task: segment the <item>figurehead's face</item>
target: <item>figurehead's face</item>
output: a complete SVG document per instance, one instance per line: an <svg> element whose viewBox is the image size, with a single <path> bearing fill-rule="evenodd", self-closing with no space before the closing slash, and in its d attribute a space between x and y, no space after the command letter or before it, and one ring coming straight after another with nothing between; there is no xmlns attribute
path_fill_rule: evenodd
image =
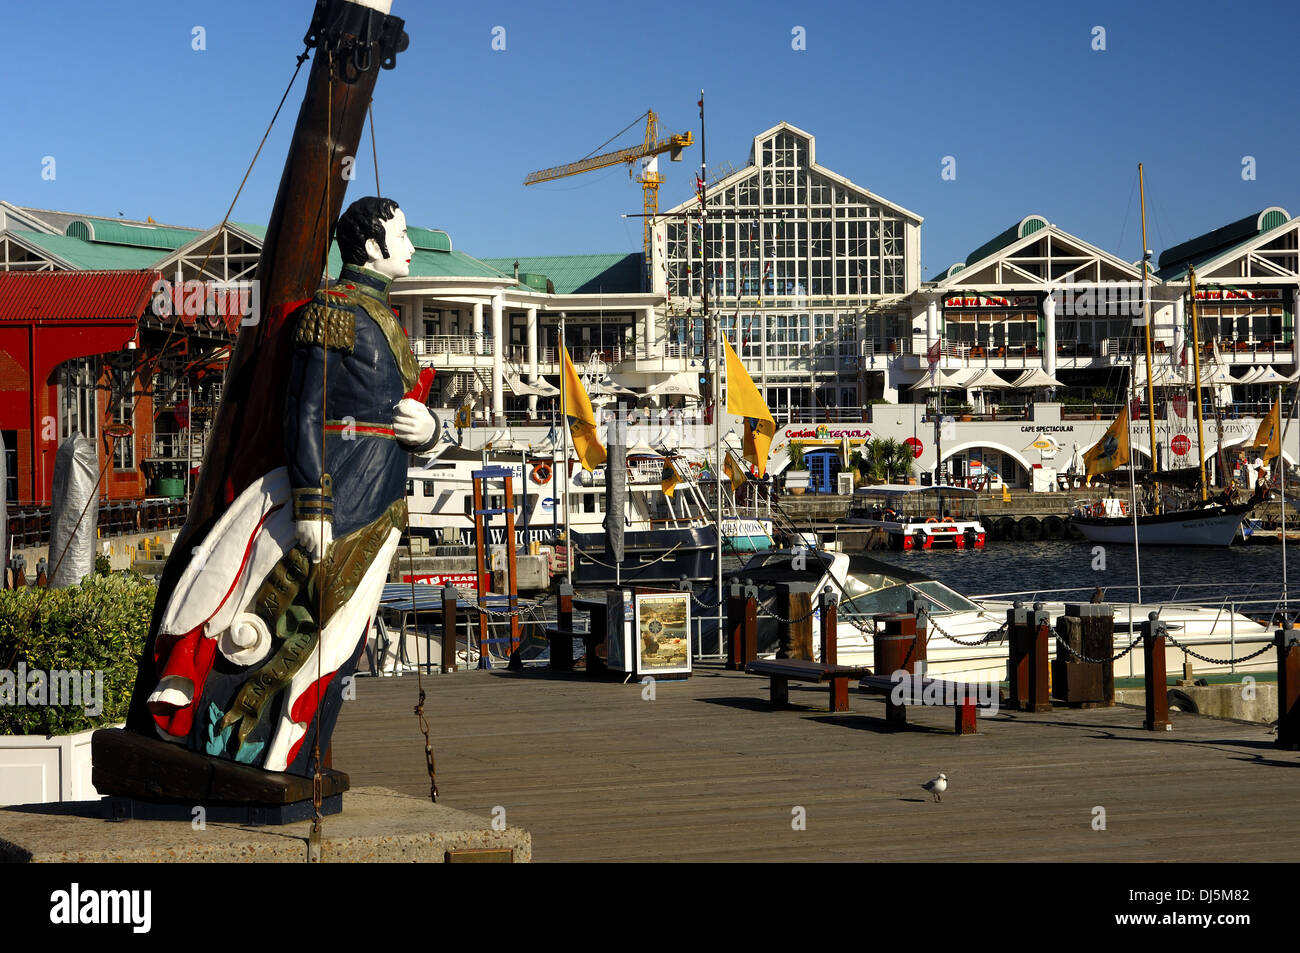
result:
<svg viewBox="0 0 1300 953"><path fill-rule="evenodd" d="M403 212L399 209L395 210L392 217L383 222L384 234L384 246L387 250L386 256L378 241L371 239L366 242L367 268L391 279L408 276L410 269L410 262L414 248L407 234L407 223Z"/></svg>

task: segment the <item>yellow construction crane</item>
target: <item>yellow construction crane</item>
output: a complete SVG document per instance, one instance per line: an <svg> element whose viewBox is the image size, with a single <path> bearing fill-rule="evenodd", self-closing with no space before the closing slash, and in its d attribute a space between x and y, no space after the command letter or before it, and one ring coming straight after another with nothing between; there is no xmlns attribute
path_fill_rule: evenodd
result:
<svg viewBox="0 0 1300 953"><path fill-rule="evenodd" d="M689 130L683 134L671 134L660 137L657 114L652 110L648 110L632 124L646 119L644 144L612 152L587 157L567 164L532 172L524 180L525 186L558 179L623 163L628 165L629 175L642 186L644 203L644 261L647 277L647 289L652 285L651 267L654 219L658 212L658 190L664 180L657 170L656 156L669 151L671 161L680 161L682 149L693 144L692 134ZM637 161L649 159L639 176L634 169Z"/></svg>

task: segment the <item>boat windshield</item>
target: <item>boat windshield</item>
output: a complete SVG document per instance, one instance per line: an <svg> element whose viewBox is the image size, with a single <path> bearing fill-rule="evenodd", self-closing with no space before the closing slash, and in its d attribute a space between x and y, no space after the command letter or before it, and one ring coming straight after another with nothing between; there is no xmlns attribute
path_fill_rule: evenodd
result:
<svg viewBox="0 0 1300 953"><path fill-rule="evenodd" d="M896 583L849 599L840 607L840 612L864 621L877 614L905 612L909 601L922 599L940 611L977 611L981 608L975 603L939 582L934 580L910 583Z"/></svg>

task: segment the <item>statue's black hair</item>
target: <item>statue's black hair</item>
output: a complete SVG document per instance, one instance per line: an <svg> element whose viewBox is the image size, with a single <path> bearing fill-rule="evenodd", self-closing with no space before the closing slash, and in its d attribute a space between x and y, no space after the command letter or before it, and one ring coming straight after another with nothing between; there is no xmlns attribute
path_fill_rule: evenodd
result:
<svg viewBox="0 0 1300 953"><path fill-rule="evenodd" d="M384 236L384 222L393 218L398 208L397 203L389 198L365 197L353 202L340 217L335 230L335 237L339 247L342 260L345 264L364 265L368 258L365 247L367 240L375 240L384 256L389 255Z"/></svg>

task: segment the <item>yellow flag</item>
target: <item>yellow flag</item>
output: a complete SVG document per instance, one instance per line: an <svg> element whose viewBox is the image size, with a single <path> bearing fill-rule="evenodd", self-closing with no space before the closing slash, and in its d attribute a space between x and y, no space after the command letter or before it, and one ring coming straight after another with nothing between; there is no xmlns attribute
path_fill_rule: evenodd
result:
<svg viewBox="0 0 1300 953"><path fill-rule="evenodd" d="M1280 455L1280 404L1275 402L1268 414L1262 419L1251 447L1262 451L1262 457L1265 464Z"/></svg>
<svg viewBox="0 0 1300 953"><path fill-rule="evenodd" d="M754 464L759 479L765 475L771 443L775 433L775 421L756 386L728 341L724 338L726 353L727 393L727 411L744 419L744 437L743 442L744 458Z"/></svg>
<svg viewBox="0 0 1300 953"><path fill-rule="evenodd" d="M588 396L565 348L563 357L564 412L577 455L584 469L591 471L606 462L606 451L598 439L595 416Z"/></svg>
<svg viewBox="0 0 1300 953"><path fill-rule="evenodd" d="M729 477L733 488L733 493L739 489L744 483L746 479L746 472L744 466L735 460L732 453L728 451L725 456L723 468L725 475Z"/></svg>
<svg viewBox="0 0 1300 953"><path fill-rule="evenodd" d="M1108 429L1102 439L1084 454L1087 478L1111 471L1129 462L1129 438L1128 434L1129 416L1129 408L1126 402L1120 414Z"/></svg>
<svg viewBox="0 0 1300 953"><path fill-rule="evenodd" d="M662 490L667 497L672 498L674 494L676 485L683 482L681 478L670 460L665 459L661 480L661 486Z"/></svg>

